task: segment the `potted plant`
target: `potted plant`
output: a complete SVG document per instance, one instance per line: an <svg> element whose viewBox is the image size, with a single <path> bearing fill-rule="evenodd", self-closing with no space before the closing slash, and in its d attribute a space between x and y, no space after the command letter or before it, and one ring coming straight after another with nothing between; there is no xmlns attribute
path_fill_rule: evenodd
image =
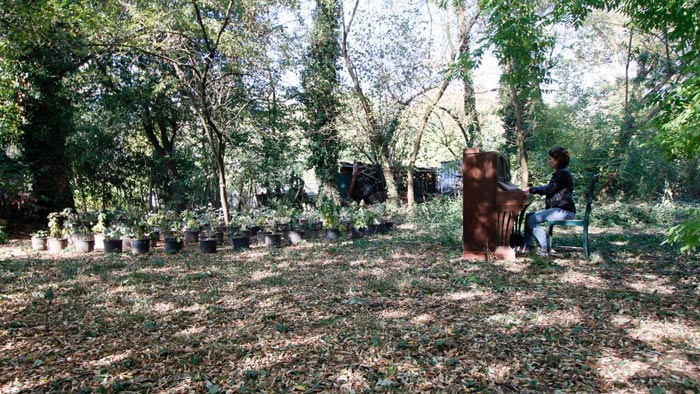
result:
<svg viewBox="0 0 700 394"><path fill-rule="evenodd" d="M216 247L218 243L218 239L217 235L219 226L219 219L215 209L214 211L210 204L209 206L201 210L197 222L202 226L203 230L200 234L198 242L201 253L216 253Z"/></svg>
<svg viewBox="0 0 700 394"><path fill-rule="evenodd" d="M83 253L88 253L93 251L95 242L91 228L94 220L90 213L75 214L75 213L71 211L66 214L67 219L64 223L64 227L70 229L72 233L71 235L71 239L76 251Z"/></svg>
<svg viewBox="0 0 700 394"><path fill-rule="evenodd" d="M108 232L107 221L107 214L104 212L99 212L97 216L97 220L96 225L92 226L92 230L95 243L94 244L94 248L98 250L104 250L104 241L107 230Z"/></svg>
<svg viewBox="0 0 700 394"><path fill-rule="evenodd" d="M180 252L183 248L184 244L183 237L183 233L181 229L182 222L176 212L169 211L165 213L165 225L164 223L160 230L165 232L164 246L165 252L170 254Z"/></svg>
<svg viewBox="0 0 700 394"><path fill-rule="evenodd" d="M64 212L53 212L48 215L48 228L49 236L47 244L50 252L59 252L66 248L68 244L68 240L65 235L69 230L64 229Z"/></svg>
<svg viewBox="0 0 700 394"><path fill-rule="evenodd" d="M118 253L122 252L123 248L123 243L122 238L127 232L125 228L122 224L118 223L110 224L104 232L103 247L105 253Z"/></svg>
<svg viewBox="0 0 700 394"><path fill-rule="evenodd" d="M150 241L150 247L155 248L161 235L161 231L165 231L167 224L166 215L163 211L154 212L152 211L145 215L145 220L148 225L150 230L148 234Z"/></svg>
<svg viewBox="0 0 700 394"><path fill-rule="evenodd" d="M223 232L222 228L223 218L223 214L221 210L214 209L210 203L201 213L200 218L200 222L203 226L204 230L203 236L207 238L215 238L218 244L223 244Z"/></svg>
<svg viewBox="0 0 700 394"><path fill-rule="evenodd" d="M229 242L234 250L238 250L249 249L250 245L250 233L248 230L251 224L250 217L246 214L240 213L232 214L228 235Z"/></svg>
<svg viewBox="0 0 700 394"><path fill-rule="evenodd" d="M331 199L331 198L323 196L319 203L319 209L322 219L323 226L325 233L326 240L331 241L337 241L340 237L340 232L341 228L340 215L341 206Z"/></svg>
<svg viewBox="0 0 700 394"><path fill-rule="evenodd" d="M149 252L150 248L151 240L149 235L150 233L150 227L147 222L144 216L137 218L133 223L131 230L131 234L133 238L131 240L131 249L133 254L144 254Z"/></svg>
<svg viewBox="0 0 700 394"><path fill-rule="evenodd" d="M383 210L383 206L381 204L377 204L367 209L367 234L376 234L380 232L381 224L381 218Z"/></svg>
<svg viewBox="0 0 700 394"><path fill-rule="evenodd" d="M31 245L33 250L42 251L47 250L47 242L49 234L47 230L39 230L31 234Z"/></svg>
<svg viewBox="0 0 700 394"><path fill-rule="evenodd" d="M297 220L299 224L303 231L303 235L305 239L315 239L319 237L320 231L322 227L322 222L321 217L318 211L313 207L309 206L305 206L303 210L299 215Z"/></svg>
<svg viewBox="0 0 700 394"><path fill-rule="evenodd" d="M367 209L363 200L358 205L355 201L351 207L351 218L352 232L351 237L354 239L359 239L363 237L369 223L370 219Z"/></svg>
<svg viewBox="0 0 700 394"><path fill-rule="evenodd" d="M195 214L193 210L184 210L181 214L182 219L184 227L184 239L185 243L197 243L199 239L200 227Z"/></svg>
<svg viewBox="0 0 700 394"><path fill-rule="evenodd" d="M386 205L382 204L381 207L381 219L380 217L381 225L380 232L385 233L389 232L393 227L397 207L393 205Z"/></svg>
<svg viewBox="0 0 700 394"><path fill-rule="evenodd" d="M272 248L281 246L282 240L282 234L278 230L280 225L277 220L276 214L274 211L268 210L259 216L260 220L258 225L262 227L262 233L258 233L258 241L264 244L268 248Z"/></svg>
<svg viewBox="0 0 700 394"><path fill-rule="evenodd" d="M299 211L292 209L289 212L287 225L288 229L284 234L286 240L293 245L297 245L302 240L304 236L304 232L303 228L302 223L299 218L300 216Z"/></svg>

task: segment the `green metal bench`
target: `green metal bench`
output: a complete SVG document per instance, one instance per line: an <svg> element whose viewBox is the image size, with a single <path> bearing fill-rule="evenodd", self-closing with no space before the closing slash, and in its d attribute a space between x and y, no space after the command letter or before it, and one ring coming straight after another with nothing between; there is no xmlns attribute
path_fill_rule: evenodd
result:
<svg viewBox="0 0 700 394"><path fill-rule="evenodd" d="M585 259L589 259L588 229L589 225L592 201L593 201L595 193L595 186L601 174L595 174L591 180L590 187L586 196L586 207L583 219L561 220L551 220L546 222L547 230L547 243L549 246L550 250L546 251L549 253L552 246L552 239L553 231L555 226L574 227L583 227L583 251ZM578 247L565 246L563 247L557 247L563 250L580 250Z"/></svg>

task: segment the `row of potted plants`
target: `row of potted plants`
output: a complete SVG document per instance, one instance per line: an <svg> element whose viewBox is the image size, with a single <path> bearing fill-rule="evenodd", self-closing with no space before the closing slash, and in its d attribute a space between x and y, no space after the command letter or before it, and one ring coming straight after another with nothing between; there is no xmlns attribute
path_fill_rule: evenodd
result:
<svg viewBox="0 0 700 394"><path fill-rule="evenodd" d="M324 230L327 240L336 240L344 230L350 231L353 238L361 237L365 232L376 232L379 224L392 220L392 213L384 205L378 204L368 208L362 203L344 207L330 199L320 198L317 210L310 207L299 209L282 208L274 209L258 209L233 213L229 227L225 229L221 210L208 206L177 212L165 210L143 213L121 211L77 213L70 209L48 214L48 229L38 231L32 235L32 249L39 250L61 251L71 242L78 251L89 252L95 249L104 249L106 253L130 248L135 254L145 253L162 239L165 243L166 251L176 251L181 249L184 243L199 243L203 252L215 252L217 244L222 244L226 235L234 248L248 248L251 236L268 246L279 246L285 237L293 245L305 237L312 238Z"/></svg>

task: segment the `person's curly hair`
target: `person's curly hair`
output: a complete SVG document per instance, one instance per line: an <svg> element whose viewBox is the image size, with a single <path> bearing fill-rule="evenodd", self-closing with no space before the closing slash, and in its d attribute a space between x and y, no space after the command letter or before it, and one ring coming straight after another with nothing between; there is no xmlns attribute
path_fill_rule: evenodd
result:
<svg viewBox="0 0 700 394"><path fill-rule="evenodd" d="M558 169L563 168L568 166L570 162L570 157L568 152L565 148L561 147L554 147L548 151L548 155L555 159L557 161Z"/></svg>

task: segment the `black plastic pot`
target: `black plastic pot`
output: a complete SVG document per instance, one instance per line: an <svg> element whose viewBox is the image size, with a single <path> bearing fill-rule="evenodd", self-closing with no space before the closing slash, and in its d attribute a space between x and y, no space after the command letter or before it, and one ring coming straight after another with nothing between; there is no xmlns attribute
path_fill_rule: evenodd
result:
<svg viewBox="0 0 700 394"><path fill-rule="evenodd" d="M366 232L368 234L376 234L380 232L380 225L374 224L369 224Z"/></svg>
<svg viewBox="0 0 700 394"><path fill-rule="evenodd" d="M381 234L385 234L389 232L390 226L386 223L381 223L379 226L379 231Z"/></svg>
<svg viewBox="0 0 700 394"><path fill-rule="evenodd" d="M165 239L165 241L164 248L166 253L176 253L182 250L184 244L182 240L178 240L177 238L171 238L169 237Z"/></svg>
<svg viewBox="0 0 700 394"><path fill-rule="evenodd" d="M351 230L351 239L360 239L364 237L364 232L361 230L354 227L352 227Z"/></svg>
<svg viewBox="0 0 700 394"><path fill-rule="evenodd" d="M240 250L249 249L250 247L250 237L248 236L231 236L229 239L230 243L234 250Z"/></svg>
<svg viewBox="0 0 700 394"><path fill-rule="evenodd" d="M121 253L122 251L122 240L120 239L116 240L112 239L105 239L103 242L104 248L104 252L107 253Z"/></svg>
<svg viewBox="0 0 700 394"><path fill-rule="evenodd" d="M337 241L340 237L340 231L337 229L326 229L325 232L325 236L326 240L331 241Z"/></svg>
<svg viewBox="0 0 700 394"><path fill-rule="evenodd" d="M195 231L189 230L184 232L184 242L189 244L190 243L197 243L199 240L199 235L200 231Z"/></svg>
<svg viewBox="0 0 700 394"><path fill-rule="evenodd" d="M156 231L150 234L150 246L153 248L157 247L158 242L160 239L160 232Z"/></svg>
<svg viewBox="0 0 700 394"><path fill-rule="evenodd" d="M273 248L281 246L282 242L282 234L280 233L272 233L270 234L265 234L264 237L264 243L265 247L269 248Z"/></svg>
<svg viewBox="0 0 700 394"><path fill-rule="evenodd" d="M217 249L217 239L215 238L210 238L206 239L203 239L199 240L199 244L200 252L205 253L216 253Z"/></svg>
<svg viewBox="0 0 700 394"><path fill-rule="evenodd" d="M132 239L131 242L131 250L133 254L138 255L144 254L149 252L150 250L150 239Z"/></svg>

